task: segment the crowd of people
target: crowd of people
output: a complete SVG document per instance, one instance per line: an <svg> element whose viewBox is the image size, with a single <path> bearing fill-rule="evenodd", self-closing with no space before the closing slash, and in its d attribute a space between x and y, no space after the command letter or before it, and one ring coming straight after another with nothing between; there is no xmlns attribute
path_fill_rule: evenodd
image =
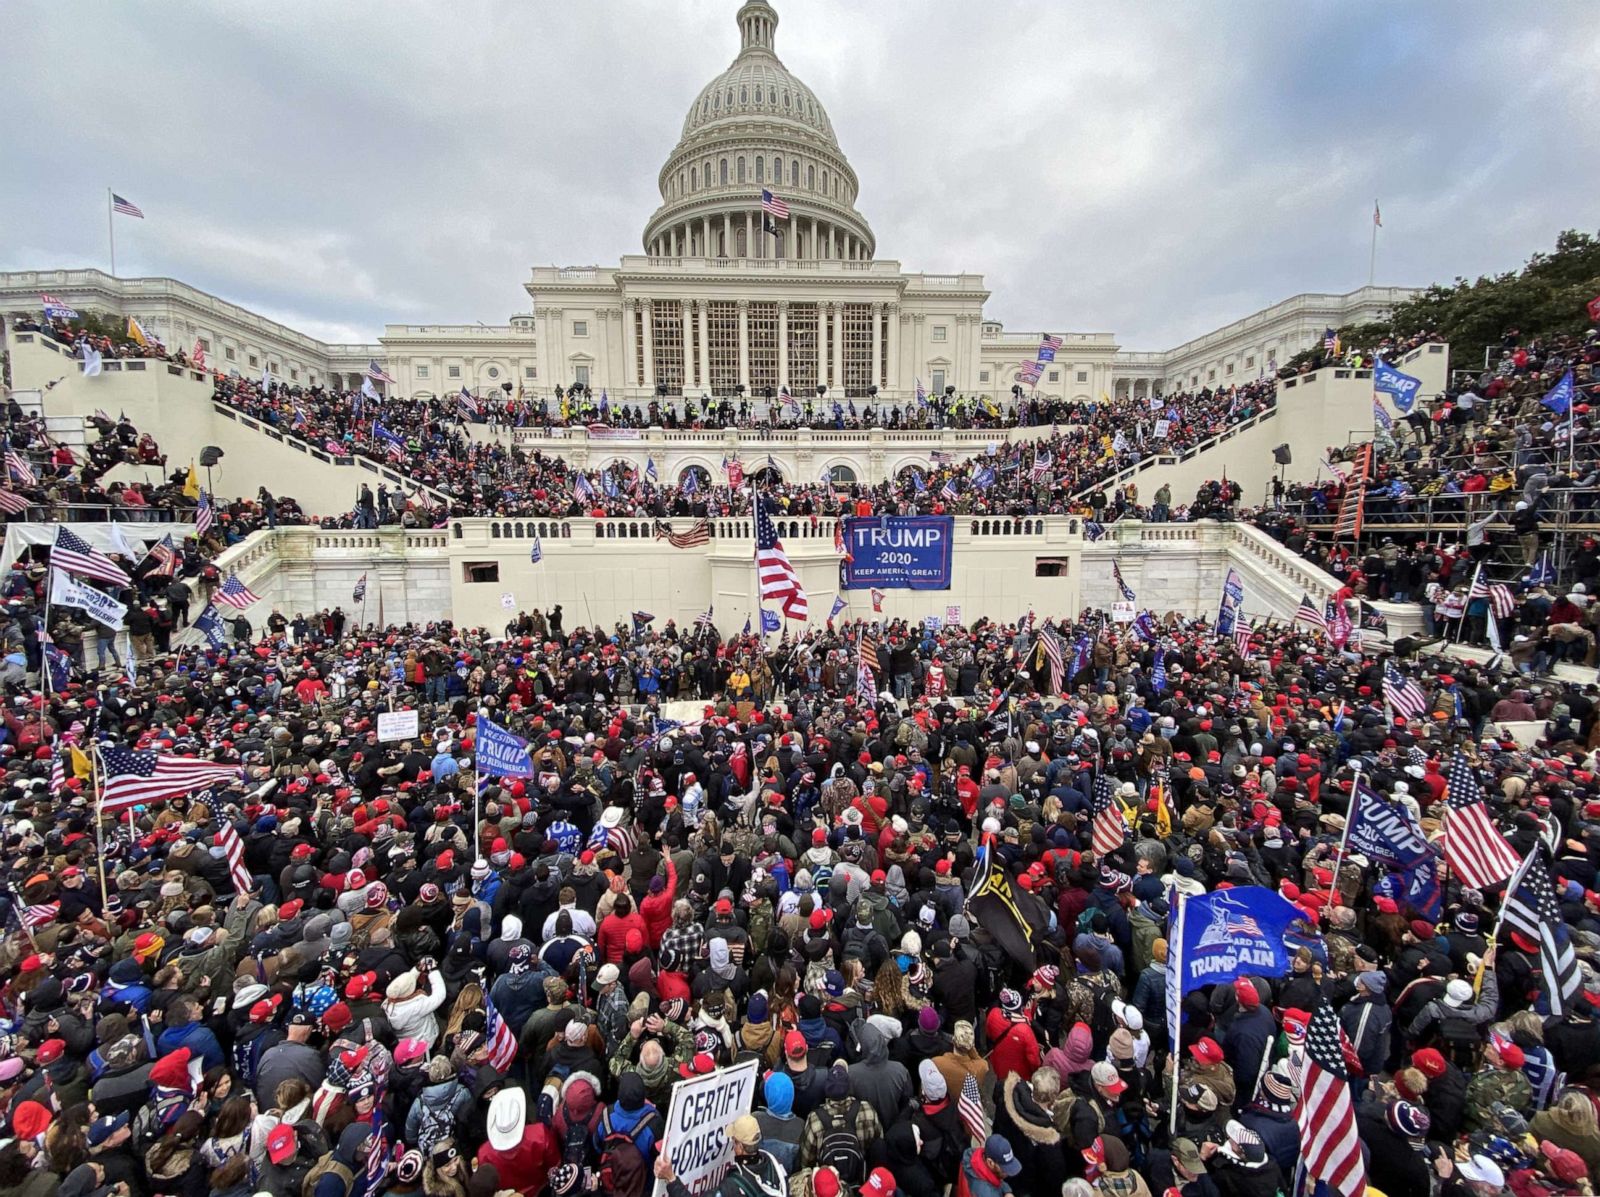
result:
<svg viewBox="0 0 1600 1197"><path fill-rule="evenodd" d="M1292 1190L1302 1157L1305 1020L1326 1003L1345 1030L1348 1082L1372 1191L1586 1195L1600 1154L1595 1092L1600 1055L1600 784L1592 767L1600 690L1492 672L1422 655L1406 640L1375 656L1301 628L1264 628L1245 641L1175 617L1139 635L1094 613L941 627L844 623L774 642L664 624L569 628L560 609L520 613L496 633L448 625L356 628L340 611L120 668L89 669L44 692L31 655L0 718L5 812L0 1064L0 1193L78 1197L327 1197L642 1194L656 1177L684 1197L664 1133L675 1086L748 1059L758 1066L752 1110L731 1122L722 1194L914 1194L1259 1197ZM1495 930L1500 885L1468 885L1446 848L1430 898L1407 893L1388 866L1340 847L1357 780L1435 839L1452 789L1482 786L1487 816L1520 855L1552 842L1553 906L1577 954L1578 1000L1550 1018L1553 978L1535 940ZM1298 906L1305 945L1282 975L1245 975L1187 994L1174 1028L1166 995L1174 902L1233 886L1265 886ZM9 578L6 639L23 655L38 647L42 578ZM474 777L490 722L527 742L527 775ZM1034 918L1023 935L974 894L995 869ZM1411 717L1385 705L1385 667L1403 668L1423 699ZM380 741L377 716L395 707L419 712L417 733ZM187 763L225 766L200 784L153 785ZM1546 721L1532 749L1500 730L1506 721ZM133 780L129 805L108 812L94 804ZM1057 676L1042 633L1071 647ZM880 665L862 689L864 636Z"/></svg>

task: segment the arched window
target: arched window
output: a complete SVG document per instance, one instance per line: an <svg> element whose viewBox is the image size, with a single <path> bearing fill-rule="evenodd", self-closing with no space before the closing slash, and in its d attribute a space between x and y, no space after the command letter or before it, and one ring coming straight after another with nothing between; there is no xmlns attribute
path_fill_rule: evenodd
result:
<svg viewBox="0 0 1600 1197"><path fill-rule="evenodd" d="M746 230L742 227L735 231L735 245L736 251L735 256L740 258L747 256L746 235Z"/></svg>
<svg viewBox="0 0 1600 1197"><path fill-rule="evenodd" d="M814 191L816 187L816 171L814 165L808 164L806 169L807 171L807 179L806 186L808 190Z"/></svg>
<svg viewBox="0 0 1600 1197"><path fill-rule="evenodd" d="M830 467L828 473L829 481L838 484L853 484L858 480L855 472L850 466L843 464L837 464Z"/></svg>
<svg viewBox="0 0 1600 1197"><path fill-rule="evenodd" d="M826 195L829 189L829 176L828 172L825 168L822 173L822 192Z"/></svg>
<svg viewBox="0 0 1600 1197"><path fill-rule="evenodd" d="M799 186L800 171L800 167L798 159L792 159L790 166L790 186Z"/></svg>
<svg viewBox="0 0 1600 1197"><path fill-rule="evenodd" d="M740 92L740 104L748 104L748 88L741 85Z"/></svg>
<svg viewBox="0 0 1600 1197"><path fill-rule="evenodd" d="M711 475L704 467L697 465L688 465L681 470L678 477L678 486L682 486L685 480L691 473L696 476L700 492L704 492L711 486Z"/></svg>
<svg viewBox="0 0 1600 1197"><path fill-rule="evenodd" d="M678 193L682 193L686 187L686 176L684 171L681 170L678 178Z"/></svg>
<svg viewBox="0 0 1600 1197"><path fill-rule="evenodd" d="M491 522L491 537L496 539L501 538L501 525L496 522Z"/></svg>
<svg viewBox="0 0 1600 1197"><path fill-rule="evenodd" d="M737 181L742 184L746 181L746 159L741 155L737 160Z"/></svg>
<svg viewBox="0 0 1600 1197"><path fill-rule="evenodd" d="M729 181L728 160L724 158L720 160L720 184L727 185Z"/></svg>
<svg viewBox="0 0 1600 1197"><path fill-rule="evenodd" d="M765 182L765 157L758 155L755 159L755 182L760 183Z"/></svg>
<svg viewBox="0 0 1600 1197"><path fill-rule="evenodd" d="M524 526L521 522L515 523L515 536L520 539L524 537Z"/></svg>
<svg viewBox="0 0 1600 1197"><path fill-rule="evenodd" d="M697 168L691 168L689 173L690 175L690 188L698 190L699 185Z"/></svg>
<svg viewBox="0 0 1600 1197"><path fill-rule="evenodd" d="M790 94L786 89L782 94L782 101L785 109L789 109L791 106L791 99Z"/></svg>

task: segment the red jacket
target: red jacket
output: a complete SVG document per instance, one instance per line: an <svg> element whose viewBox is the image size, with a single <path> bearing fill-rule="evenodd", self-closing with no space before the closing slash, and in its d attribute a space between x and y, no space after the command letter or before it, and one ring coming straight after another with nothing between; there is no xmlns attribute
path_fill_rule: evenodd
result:
<svg viewBox="0 0 1600 1197"><path fill-rule="evenodd" d="M1014 1074L1020 1075L1026 1082L1040 1066L1041 1056L1038 1041L1030 1025L1026 1022L1014 1021L995 1042L988 1058L994 1071L997 1083L1003 1084L1007 1077Z"/></svg>
<svg viewBox="0 0 1600 1197"><path fill-rule="evenodd" d="M667 870L666 883L661 892L649 894L640 901L639 911L645 924L647 942L652 950L659 948L662 937L671 924L671 912L675 899L676 877L675 865L669 853L664 856Z"/></svg>
<svg viewBox="0 0 1600 1197"><path fill-rule="evenodd" d="M597 947L604 963L621 963L625 956L627 936L630 931L637 930L642 940L648 942L648 930L644 920L636 909L624 917L613 913L606 916L599 925L597 935Z"/></svg>

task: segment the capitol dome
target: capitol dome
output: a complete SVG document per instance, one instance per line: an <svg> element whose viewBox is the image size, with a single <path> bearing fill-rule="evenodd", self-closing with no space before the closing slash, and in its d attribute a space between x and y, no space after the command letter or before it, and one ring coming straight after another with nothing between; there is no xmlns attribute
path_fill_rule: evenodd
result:
<svg viewBox="0 0 1600 1197"><path fill-rule="evenodd" d="M876 243L869 226L855 208L859 180L839 147L828 113L811 89L789 72L773 49L778 16L768 0L749 0L736 13L742 47L731 65L702 89L688 111L679 141L658 176L662 202L643 233L646 252L656 257L773 258L871 260ZM763 232L762 189L769 190L789 208L789 218L770 221L777 234Z"/></svg>

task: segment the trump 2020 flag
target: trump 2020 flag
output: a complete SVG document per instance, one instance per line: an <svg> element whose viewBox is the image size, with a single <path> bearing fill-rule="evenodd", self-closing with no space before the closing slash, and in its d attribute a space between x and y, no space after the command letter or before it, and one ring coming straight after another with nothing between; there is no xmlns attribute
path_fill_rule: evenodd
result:
<svg viewBox="0 0 1600 1197"><path fill-rule="evenodd" d="M479 772L498 776L529 777L534 773L527 742L489 719L480 713L476 722L474 744Z"/></svg>
<svg viewBox="0 0 1600 1197"><path fill-rule="evenodd" d="M763 608L760 612L761 633L765 635L779 630L781 622L777 613Z"/></svg>
<svg viewBox="0 0 1600 1197"><path fill-rule="evenodd" d="M1574 399L1574 372L1568 369L1556 385L1539 401L1553 413L1559 415L1568 415Z"/></svg>
<svg viewBox="0 0 1600 1197"><path fill-rule="evenodd" d="M1378 359L1375 363L1373 374L1373 386L1375 391L1389 395L1396 408L1403 415L1408 415L1414 406L1421 384L1421 379L1406 374Z"/></svg>
<svg viewBox="0 0 1600 1197"><path fill-rule="evenodd" d="M1261 886L1244 886L1181 899L1174 916L1175 924L1169 939L1176 949L1175 959L1169 962L1169 971L1177 972L1179 1002L1186 994L1209 984L1227 982L1244 975L1278 977L1289 971L1293 949L1284 942L1291 924L1304 918L1304 912L1274 891Z"/></svg>

